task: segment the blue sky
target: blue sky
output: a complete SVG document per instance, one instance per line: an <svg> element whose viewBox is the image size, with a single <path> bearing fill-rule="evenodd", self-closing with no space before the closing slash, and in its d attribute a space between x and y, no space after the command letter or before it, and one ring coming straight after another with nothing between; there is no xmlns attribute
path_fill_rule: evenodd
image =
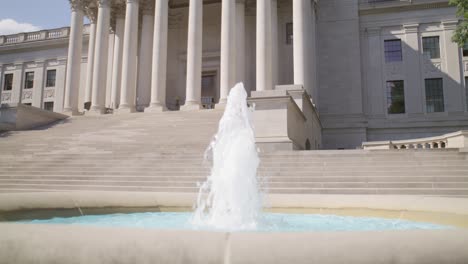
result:
<svg viewBox="0 0 468 264"><path fill-rule="evenodd" d="M69 26L70 22L70 9L68 0L0 0L2 2L0 10L0 35L18 33L18 31L30 31L36 29L44 29Z"/></svg>

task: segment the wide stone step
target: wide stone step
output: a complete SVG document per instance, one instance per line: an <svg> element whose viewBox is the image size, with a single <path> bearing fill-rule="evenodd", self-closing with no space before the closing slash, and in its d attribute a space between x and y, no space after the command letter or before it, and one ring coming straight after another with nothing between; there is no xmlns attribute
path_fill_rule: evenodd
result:
<svg viewBox="0 0 468 264"><path fill-rule="evenodd" d="M468 183L446 183L418 182L404 182L406 183L392 182L366 183L364 182L318 182L314 183L308 182L268 182L260 185L264 188L319 188L359 188L357 189L368 188L376 189L385 188L397 188L401 189L412 188L422 188L426 189L430 188L435 189L447 189L445 188L457 189L461 188L468 189ZM144 186L145 187L199 187L198 182L190 181L176 181L178 182L170 181L115 181L93 180L11 180L2 180L0 186L5 188L18 185L25 186L53 186L57 185L61 186L66 185L83 186L114 186L119 187L123 186L138 187Z"/></svg>

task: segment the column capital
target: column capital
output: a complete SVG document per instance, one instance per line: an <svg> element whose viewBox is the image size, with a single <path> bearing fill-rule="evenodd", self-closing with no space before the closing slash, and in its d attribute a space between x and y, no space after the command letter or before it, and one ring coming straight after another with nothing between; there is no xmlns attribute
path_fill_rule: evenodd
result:
<svg viewBox="0 0 468 264"><path fill-rule="evenodd" d="M84 1L80 0L69 0L72 12L79 11L77 10L84 11Z"/></svg>
<svg viewBox="0 0 468 264"><path fill-rule="evenodd" d="M86 6L85 9L85 13L89 20L91 24L96 24L97 20L97 16L98 12L97 8L94 6Z"/></svg>
<svg viewBox="0 0 468 264"><path fill-rule="evenodd" d="M113 1L109 0L100 0L96 1L98 2L98 7L101 8L106 7L110 7L112 3L111 2Z"/></svg>

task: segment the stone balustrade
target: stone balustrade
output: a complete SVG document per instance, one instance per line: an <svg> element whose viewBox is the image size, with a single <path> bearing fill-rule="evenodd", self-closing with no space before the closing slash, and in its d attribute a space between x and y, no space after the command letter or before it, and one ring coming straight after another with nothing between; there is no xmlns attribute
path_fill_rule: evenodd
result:
<svg viewBox="0 0 468 264"><path fill-rule="evenodd" d="M70 33L70 27L64 27L60 28L48 30L43 30L35 32L21 33L16 34L12 35L8 35L0 36L0 46L13 45L28 42L47 40L53 39L68 38ZM83 34L89 34L89 25L86 25L83 30Z"/></svg>
<svg viewBox="0 0 468 264"><path fill-rule="evenodd" d="M395 149L432 149L436 148L459 149L464 151L468 151L468 131L460 131L452 133L446 134L440 136L424 138L404 140L388 141L363 142L362 148L372 150Z"/></svg>

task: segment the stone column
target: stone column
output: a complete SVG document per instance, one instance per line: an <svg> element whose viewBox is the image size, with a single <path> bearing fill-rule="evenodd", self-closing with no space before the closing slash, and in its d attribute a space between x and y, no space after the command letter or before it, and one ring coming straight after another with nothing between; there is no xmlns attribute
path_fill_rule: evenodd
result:
<svg viewBox="0 0 468 264"><path fill-rule="evenodd" d="M155 8L154 5L151 5L152 2L145 2L145 6L141 8L143 14L142 21L140 45L138 61L137 86L137 98L136 96L137 110L142 111L149 106L150 102L151 93L152 57L153 37L154 29L154 12Z"/></svg>
<svg viewBox="0 0 468 264"><path fill-rule="evenodd" d="M191 110L200 109L201 91L201 82L202 50L202 41L203 19L203 0L190 0L189 15L189 19L187 57L187 70L186 93L186 97L185 104L182 108L182 110Z"/></svg>
<svg viewBox="0 0 468 264"><path fill-rule="evenodd" d="M120 99L119 112L135 112L137 73L137 54L138 44L139 4L139 0L126 0L126 7L125 30L123 48L122 70L121 95Z"/></svg>
<svg viewBox="0 0 468 264"><path fill-rule="evenodd" d="M112 75L111 101L111 108L116 109L118 108L120 100L120 94L122 66L122 59L123 45L124 31L125 25L124 14L119 14L116 15L115 35L114 44L114 52L113 57L114 65Z"/></svg>
<svg viewBox="0 0 468 264"><path fill-rule="evenodd" d="M155 8L155 17L153 47L152 69L151 92L151 101L150 106L146 111L150 112L157 111L162 111L166 110L166 85L167 63L167 54L168 32L168 0L157 0Z"/></svg>
<svg viewBox="0 0 468 264"><path fill-rule="evenodd" d="M278 55L279 51L278 42L278 11L277 0L271 0L271 40L272 45L271 66L271 74L272 88L273 90L278 83L279 76L278 67Z"/></svg>
<svg viewBox="0 0 468 264"><path fill-rule="evenodd" d="M228 94L230 90L234 84L235 62L234 54L235 46L235 31L234 27L235 19L235 0L222 0L222 8L221 43L221 62L220 69L220 98L219 103L222 105L226 103Z"/></svg>
<svg viewBox="0 0 468 264"><path fill-rule="evenodd" d="M256 91L271 90L273 87L271 75L272 73L271 71L272 67L271 63L272 49L271 26L271 0L257 0L256 35Z"/></svg>
<svg viewBox="0 0 468 264"><path fill-rule="evenodd" d="M82 45L83 29L83 22L84 14L81 0L70 0L72 13L71 14L71 28L69 40L69 44L67 64L66 83L65 87L64 104L63 112L67 114L74 115L78 115L78 99L80 83L80 74Z"/></svg>
<svg viewBox="0 0 468 264"><path fill-rule="evenodd" d="M92 98L92 94L93 76L95 48L96 32L96 19L97 19L95 10L91 8L87 10L87 15L90 21L88 52L87 67L87 78L85 88L84 102L87 103L91 102Z"/></svg>
<svg viewBox="0 0 468 264"><path fill-rule="evenodd" d="M311 32L312 2L311 0L293 0L293 33L294 39L293 43L294 71L294 84L301 85L308 91L312 91L311 65L311 52L310 50L312 46L310 32Z"/></svg>
<svg viewBox="0 0 468 264"><path fill-rule="evenodd" d="M103 114L105 111L105 101L107 77L109 34L111 11L110 0L98 0L99 7L98 12L97 26L94 61L93 77L92 94L92 102L90 111L97 114Z"/></svg>
<svg viewBox="0 0 468 264"><path fill-rule="evenodd" d="M236 58L236 66L237 64L236 73L236 82L245 82L245 24L245 0L236 0Z"/></svg>

